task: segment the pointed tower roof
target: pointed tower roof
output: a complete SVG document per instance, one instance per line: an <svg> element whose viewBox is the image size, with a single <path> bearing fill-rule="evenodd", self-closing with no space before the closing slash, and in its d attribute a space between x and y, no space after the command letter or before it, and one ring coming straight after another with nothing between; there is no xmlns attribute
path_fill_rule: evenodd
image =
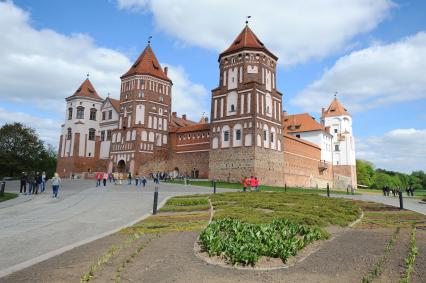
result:
<svg viewBox="0 0 426 283"><path fill-rule="evenodd" d="M97 100L102 100L102 99L97 93L95 89L88 78L86 78L80 86L74 93L74 94L67 98L80 97L82 97L89 98Z"/></svg>
<svg viewBox="0 0 426 283"><path fill-rule="evenodd" d="M236 38L233 42L225 51L220 54L219 59L223 56L227 55L234 52L246 49L247 50L254 50L263 51L268 54L276 60L279 58L275 56L275 55L268 50L249 27L250 26L246 25L239 35Z"/></svg>
<svg viewBox="0 0 426 283"><path fill-rule="evenodd" d="M349 112L347 110L335 96L333 100L327 109L325 111L323 110L322 114L322 118L327 117L340 116L344 115L351 116Z"/></svg>
<svg viewBox="0 0 426 283"><path fill-rule="evenodd" d="M171 81L163 70L158 61L154 53L151 48L149 43L147 46L132 66L123 76L121 76L122 79L126 77L138 74L143 75L150 75L164 80Z"/></svg>

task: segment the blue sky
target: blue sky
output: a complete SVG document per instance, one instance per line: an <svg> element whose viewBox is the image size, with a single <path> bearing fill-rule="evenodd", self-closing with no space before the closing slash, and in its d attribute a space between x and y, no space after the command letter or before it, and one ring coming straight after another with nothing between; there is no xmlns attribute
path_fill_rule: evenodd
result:
<svg viewBox="0 0 426 283"><path fill-rule="evenodd" d="M181 114L186 113L193 119L198 119L204 111L209 112L211 89L217 86L218 80L217 58L220 51L227 47L244 26L244 15L252 15L250 26L270 50L280 57L277 78L278 87L283 94L284 107L289 113L308 112L317 118L321 107L327 106L336 90L340 99L353 115L358 157L370 160L379 167L408 172L415 169L426 170L426 79L424 69L426 62L426 19L422 13L426 10L426 1L353 0L341 2L336 0L306 1L303 5L288 1L264 1L263 6L256 9L257 1L232 1L146 0L38 1L16 0L12 2L0 2L0 7L7 16L0 20L0 47L6 67L0 68L0 107L0 123L21 120L38 129L42 138L56 146L64 116L64 97L72 94L89 71L96 90L105 97L109 91L113 97L118 97L119 78L144 48L149 35L153 35L153 48L161 64L169 66L174 84L174 109Z"/></svg>

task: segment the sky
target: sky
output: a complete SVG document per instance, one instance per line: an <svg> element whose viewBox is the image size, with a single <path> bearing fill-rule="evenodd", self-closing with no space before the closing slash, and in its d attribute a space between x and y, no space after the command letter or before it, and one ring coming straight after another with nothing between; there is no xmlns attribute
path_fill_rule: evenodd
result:
<svg viewBox="0 0 426 283"><path fill-rule="evenodd" d="M169 76L173 81L173 109L178 115L187 114L190 119L198 120L204 112L210 114L210 90L217 87L219 78L217 58L220 52L226 49L243 28L246 16L251 16L249 25L270 51L278 56L277 85L283 96L283 109L291 114L307 112L318 119L322 108L328 106L335 93L352 115L357 158L372 161L377 168L407 172L426 169L426 31L426 1L382 0L308 0L304 1L274 0L257 1L251 0L93 0L45 1L15 0L11 1L0 1L0 125L17 121L36 129L41 139L57 147L62 123L65 119L65 97L72 95L89 73L91 82L101 96L119 98L120 76L125 73L146 46L148 37L152 36L152 47L161 65L169 67Z"/></svg>

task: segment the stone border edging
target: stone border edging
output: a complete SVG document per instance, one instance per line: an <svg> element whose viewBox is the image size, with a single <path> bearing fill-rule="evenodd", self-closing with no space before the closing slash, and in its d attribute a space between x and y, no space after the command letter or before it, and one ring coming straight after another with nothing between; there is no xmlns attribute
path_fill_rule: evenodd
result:
<svg viewBox="0 0 426 283"><path fill-rule="evenodd" d="M130 222L115 229L99 234L63 247L49 252L26 261L7 268L0 271L0 278L4 277L10 274L21 270L46 260L83 245L115 233L125 228L133 225L147 218L153 214L151 213L147 213L142 216L136 220ZM168 199L174 196L169 196L164 199L157 207L160 208L165 205Z"/></svg>

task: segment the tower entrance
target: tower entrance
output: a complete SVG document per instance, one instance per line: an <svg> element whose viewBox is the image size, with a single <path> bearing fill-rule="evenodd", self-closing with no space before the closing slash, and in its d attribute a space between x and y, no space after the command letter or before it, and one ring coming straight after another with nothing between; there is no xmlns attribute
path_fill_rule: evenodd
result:
<svg viewBox="0 0 426 283"><path fill-rule="evenodd" d="M117 165L117 171L120 173L124 173L125 171L125 167L126 169L125 165L126 165L124 160L120 160Z"/></svg>

